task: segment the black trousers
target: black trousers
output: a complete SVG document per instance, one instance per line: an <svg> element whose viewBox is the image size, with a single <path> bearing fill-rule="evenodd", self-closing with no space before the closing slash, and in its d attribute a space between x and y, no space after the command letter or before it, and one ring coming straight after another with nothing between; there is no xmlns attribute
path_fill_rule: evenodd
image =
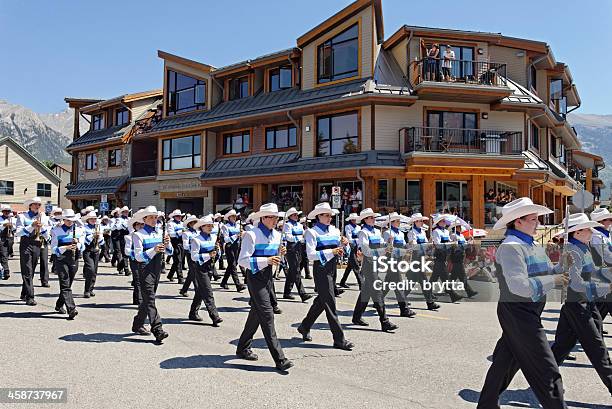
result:
<svg viewBox="0 0 612 409"><path fill-rule="evenodd" d="M226 243L225 248L225 252L227 260L227 267L225 273L221 282L221 286L226 286L231 275L231 277L234 283L238 288L241 284L237 271L237 267L238 259L240 248L240 241L237 241L233 243Z"/></svg>
<svg viewBox="0 0 612 409"><path fill-rule="evenodd" d="M362 284L362 280L359 263L357 259L357 246L350 244L351 251L348 258L348 264L341 279L340 284L342 285L346 285L346 282L351 272L353 272L357 280L360 289Z"/></svg>
<svg viewBox="0 0 612 409"><path fill-rule="evenodd" d="M422 269L418 269L418 271L414 271L410 270L407 273L407 278L415 283L420 283L423 295L427 303L434 303L433 295L432 291L430 287L426 287L428 281L425 274ZM411 291L410 287L408 287L405 292L407 298Z"/></svg>
<svg viewBox="0 0 612 409"><path fill-rule="evenodd" d="M447 251L436 251L434 254L435 259L434 260L433 272L430 279L430 283L432 283L432 289L434 283L441 279L443 283L449 282L450 278L447 269L446 259L447 259ZM452 298L458 297L457 293L450 287L446 287L445 292Z"/></svg>
<svg viewBox="0 0 612 409"><path fill-rule="evenodd" d="M363 274L364 281L354 309L353 317L353 321L360 320L367 307L370 300L372 300L379 317L381 323L388 321L385 308L382 290L375 289L375 281L380 279L373 267L373 259L364 257L361 270Z"/></svg>
<svg viewBox="0 0 612 409"><path fill-rule="evenodd" d="M113 232L111 237L113 245L113 259L115 259L117 271L120 273L124 272L126 266L126 262L125 257L123 253L123 249L125 248L125 238L123 234L123 230L117 230Z"/></svg>
<svg viewBox="0 0 612 409"><path fill-rule="evenodd" d="M306 331L310 330L319 316L320 316L324 311L335 343L341 344L345 342L344 334L337 315L335 297L335 281L334 277L337 269L337 258L335 257L322 266L319 261L315 261L313 265L314 280L317 294L306 316L301 324L301 328Z"/></svg>
<svg viewBox="0 0 612 409"><path fill-rule="evenodd" d="M40 258L41 246L41 242L37 242L29 237L21 237L19 248L20 254L20 266L22 277L22 285L21 298L27 301L34 299L34 292L33 279L36 267Z"/></svg>
<svg viewBox="0 0 612 409"><path fill-rule="evenodd" d="M397 271L388 271L385 275L383 281L386 283L399 283L402 279L400 272L396 270ZM396 288L394 291L400 309L404 310L406 307L406 295L404 290L400 290ZM383 301L390 291L387 286L383 291Z"/></svg>
<svg viewBox="0 0 612 409"><path fill-rule="evenodd" d="M68 312L72 311L76 308L71 287L77 271L77 267L74 256L73 251L65 251L63 254L56 257L56 269L58 276L60 289L60 293L56 305L57 310L65 305Z"/></svg>
<svg viewBox="0 0 612 409"><path fill-rule="evenodd" d="M95 286L97 275L100 252L99 248L97 251L93 249L93 245L91 248L87 248L83 253L83 274L85 278L85 283L84 292L89 293L93 291Z"/></svg>
<svg viewBox="0 0 612 409"><path fill-rule="evenodd" d="M251 310L250 310L237 346L237 352L240 353L251 349L253 336L260 326L269 350L276 364L285 358L284 354L275 330L273 307L270 296L272 279L272 266L269 266L254 274L249 269L247 272L247 286L249 291Z"/></svg>
<svg viewBox="0 0 612 409"><path fill-rule="evenodd" d="M194 278L195 270L194 263L189 255L186 259L188 270L187 275L184 282L180 292L182 293L186 293L188 292L192 282L194 282ZM211 266L209 274L209 279L214 273L215 268L214 264L216 260L211 261Z"/></svg>
<svg viewBox="0 0 612 409"><path fill-rule="evenodd" d="M302 259L302 249L303 243L288 243L285 258L288 264L288 269L284 289L284 295L286 296L290 295L295 284L295 286L301 298L306 295L306 291L301 280L300 266Z"/></svg>
<svg viewBox="0 0 612 409"><path fill-rule="evenodd" d="M171 241L173 249L172 260L172 264L170 270L168 274L168 279L173 279L175 272L179 280L180 279L183 279L182 267L183 257L183 246L181 238L171 238Z"/></svg>
<svg viewBox="0 0 612 409"><path fill-rule="evenodd" d="M40 279L42 284L48 284L49 280L48 254L48 243L44 242L40 249Z"/></svg>
<svg viewBox="0 0 612 409"><path fill-rule="evenodd" d="M452 265L450 276L450 280L458 280L464 284L464 288L468 296L473 295L474 291L469 284L466 272L465 271L465 254L460 250L455 250L457 253L450 258ZM461 254L458 253L461 252Z"/></svg>
<svg viewBox="0 0 612 409"><path fill-rule="evenodd" d="M198 263L192 261L194 273L194 277L195 295L190 310L190 315L197 313L201 306L202 302L203 302L208 312L210 318L213 320L217 319L219 316L214 300L213 291L210 279L210 272L212 264L212 260L201 265Z"/></svg>
<svg viewBox="0 0 612 409"><path fill-rule="evenodd" d="M138 312L133 321L133 327L136 328L143 326L148 316L152 332L159 331L162 327L161 318L155 305L156 290L159 282L163 260L164 253L157 253L149 263L139 263L139 279L142 301L139 305Z"/></svg>
<svg viewBox="0 0 612 409"><path fill-rule="evenodd" d="M544 307L545 303L498 302L497 313L502 330L502 335L497 344L493 353L493 361L488 371L478 404L477 409L486 409L499 408L499 395L507 389L517 371L520 369L543 408L548 409L567 409L563 396L564 392L560 371L547 339L540 317Z"/></svg>
<svg viewBox="0 0 612 409"><path fill-rule="evenodd" d="M302 268L303 269L305 273L305 278L311 278L310 266L308 258L306 252L306 247L304 244L302 247L302 255L300 267L300 275L301 273Z"/></svg>
<svg viewBox="0 0 612 409"><path fill-rule="evenodd" d="M108 236L109 238L109 249L112 254L111 257L111 263L116 266L118 259L119 255L117 249L118 244L119 240L117 235L115 231L112 231L110 235ZM120 250L122 256L124 250Z"/></svg>
<svg viewBox="0 0 612 409"><path fill-rule="evenodd" d="M5 280L10 274L9 260L10 252L9 254L10 246L10 242L9 238L0 238L0 263L4 271Z"/></svg>
<svg viewBox="0 0 612 409"><path fill-rule="evenodd" d="M14 251L14 236L8 239L9 255L11 257L13 257Z"/></svg>
<svg viewBox="0 0 612 409"><path fill-rule="evenodd" d="M603 322L599 312L594 303L578 302L566 302L561 308L560 316L555 334L555 341L551 348L558 365L561 365L568 355L579 341L588 358L607 389L612 395L612 365L602 333Z"/></svg>
<svg viewBox="0 0 612 409"><path fill-rule="evenodd" d="M132 273L133 282L133 302L132 300L133 305L140 305L142 301L142 296L140 286L140 267L139 263L135 260L130 258L129 262Z"/></svg>
<svg viewBox="0 0 612 409"><path fill-rule="evenodd" d="M103 261L108 262L111 260L110 249L112 241L111 242L110 235L103 235L104 241L104 247L103 245L102 250L101 257L105 260Z"/></svg>

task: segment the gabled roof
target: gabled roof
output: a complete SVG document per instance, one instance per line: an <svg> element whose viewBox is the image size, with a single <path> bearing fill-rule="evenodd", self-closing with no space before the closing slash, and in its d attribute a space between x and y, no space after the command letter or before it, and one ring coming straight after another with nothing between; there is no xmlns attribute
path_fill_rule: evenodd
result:
<svg viewBox="0 0 612 409"><path fill-rule="evenodd" d="M213 74L217 77L231 74L232 73L247 69L254 68L278 61L285 61L289 62L289 58L299 57L301 50L297 48L294 47L270 53L250 59L218 68L214 70Z"/></svg>
<svg viewBox="0 0 612 409"><path fill-rule="evenodd" d="M12 138L8 136L2 136L0 139L0 145L7 145L11 147L11 149L15 151L23 157L27 159L35 168L46 176L52 181L56 184L60 184L61 180L55 173L39 160L35 157L28 151L19 144Z"/></svg>
<svg viewBox="0 0 612 409"><path fill-rule="evenodd" d="M163 95L163 91L160 89L153 90L147 91L142 92L129 94L125 94L88 105L81 108L81 112L87 114L85 113L96 111L103 108L118 104L131 102L148 98L155 97L160 97Z"/></svg>

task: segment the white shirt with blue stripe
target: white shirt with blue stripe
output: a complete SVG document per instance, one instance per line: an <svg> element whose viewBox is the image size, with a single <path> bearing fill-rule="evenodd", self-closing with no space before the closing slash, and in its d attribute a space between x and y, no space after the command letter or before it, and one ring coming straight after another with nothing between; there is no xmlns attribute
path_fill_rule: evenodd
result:
<svg viewBox="0 0 612 409"><path fill-rule="evenodd" d="M383 256L386 250L386 247L381 234L380 230L371 225L364 224L359 234L357 243L359 248L365 257L371 258L375 256Z"/></svg>
<svg viewBox="0 0 612 409"><path fill-rule="evenodd" d="M85 224L83 228L85 237L84 236L84 241L86 246L90 246L92 244L96 231L96 227L95 225L91 225L87 223L88 224ZM98 232L98 247L102 247L106 244L105 243L103 236L100 229Z"/></svg>
<svg viewBox="0 0 612 409"><path fill-rule="evenodd" d="M603 263L608 265L612 265L612 241L610 237L610 232L606 229L602 227L595 227L593 230L593 234L590 242L591 246L599 255Z"/></svg>
<svg viewBox="0 0 612 409"><path fill-rule="evenodd" d="M361 226L357 224L351 223L349 223L345 225L345 237L349 240L349 244L354 246L357 245L357 241L359 233L361 230Z"/></svg>
<svg viewBox="0 0 612 409"><path fill-rule="evenodd" d="M16 237L27 237L34 238L35 234L35 230L32 224L38 217L38 213L33 213L29 211L18 215L16 225ZM40 236L48 241L50 238L50 231L48 218L45 214L41 214L41 221Z"/></svg>
<svg viewBox="0 0 612 409"><path fill-rule="evenodd" d="M183 221L177 221L173 219L167 223L166 228L167 234L168 234L170 238L180 238L185 228L182 222Z"/></svg>
<svg viewBox="0 0 612 409"><path fill-rule="evenodd" d="M304 230L302 224L296 221L289 219L284 223L283 228L283 239L288 242L293 243L300 243L304 242Z"/></svg>
<svg viewBox="0 0 612 409"><path fill-rule="evenodd" d="M136 261L147 264L158 254L155 249L156 246L163 243L163 234L154 227L150 227L149 225L145 225L144 227L134 233L133 238L134 254ZM165 249L166 255L173 255L173 250L172 246L169 242Z"/></svg>
<svg viewBox="0 0 612 409"><path fill-rule="evenodd" d="M274 229L270 230L260 222L257 227L245 233L243 237L238 263L242 267L249 270L254 274L268 267L268 257L279 256L279 250L281 243L281 233Z"/></svg>
<svg viewBox="0 0 612 409"><path fill-rule="evenodd" d="M442 244L449 244L451 240L449 231L445 228L437 226L435 226L432 231L431 236L432 238L432 242L437 245Z"/></svg>
<svg viewBox="0 0 612 409"><path fill-rule="evenodd" d="M0 232L4 232L4 231L9 223L13 225L11 229L14 234L16 230L16 226L15 224L16 222L12 216L6 217L6 218L2 215L0 215Z"/></svg>
<svg viewBox="0 0 612 409"><path fill-rule="evenodd" d="M181 236L183 244L183 248L186 249L190 249L191 247L191 241L194 237L198 235L198 233L195 229L187 227L183 230L183 231Z"/></svg>
<svg viewBox="0 0 612 409"><path fill-rule="evenodd" d="M210 253L215 250L216 237L214 235L201 232L195 236L191 239L190 246L190 251L191 259L201 265L211 260L212 259Z"/></svg>
<svg viewBox="0 0 612 409"><path fill-rule="evenodd" d="M228 222L221 225L221 230L223 237L225 243L230 243L232 244L236 242L240 239L240 227L238 222L234 223Z"/></svg>
<svg viewBox="0 0 612 409"><path fill-rule="evenodd" d="M124 255L132 260L135 260L134 250L133 243L133 236L135 232L133 230L130 234L126 235L125 234L125 238Z"/></svg>
<svg viewBox="0 0 612 409"><path fill-rule="evenodd" d="M388 244L392 238L393 244L393 248L392 255L394 258L398 258L404 253L407 246L407 243L405 239L404 233L397 228L391 227L382 234L384 243Z"/></svg>
<svg viewBox="0 0 612 409"><path fill-rule="evenodd" d="M85 248L85 236L81 227L69 227L64 224L63 225L54 228L51 233L51 251L57 256L62 255L67 250L65 246L69 246L73 244L73 238L77 238L77 247L79 251L83 251Z"/></svg>
<svg viewBox="0 0 612 409"><path fill-rule="evenodd" d="M319 261L323 265L336 257L333 253L333 249L341 246L341 237L340 232L335 226L322 224L317 222L312 228L307 229L305 234L306 248L306 252L307 256L310 261ZM350 251L348 245L345 249L347 255Z"/></svg>
<svg viewBox="0 0 612 409"><path fill-rule="evenodd" d="M567 244L567 251L572 258L572 262L570 262L569 275L570 279L569 286L574 292L581 294L586 298L586 301L593 302L598 298L607 296L610 292L610 283L612 279L612 271L608 268L603 268L595 266L593 262L589 247L583 243L572 237ZM582 273L586 273L592 278L589 280L585 280Z"/></svg>

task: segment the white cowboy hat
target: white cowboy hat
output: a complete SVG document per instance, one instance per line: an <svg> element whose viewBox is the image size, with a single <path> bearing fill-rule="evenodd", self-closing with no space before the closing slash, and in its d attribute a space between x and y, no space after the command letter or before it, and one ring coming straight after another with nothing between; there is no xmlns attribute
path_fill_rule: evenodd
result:
<svg viewBox="0 0 612 409"><path fill-rule="evenodd" d="M62 220L68 220L75 221L79 220L79 216L76 214L75 213L73 209L64 209L60 218Z"/></svg>
<svg viewBox="0 0 612 409"><path fill-rule="evenodd" d="M53 206L51 211L50 214L53 215L58 213L62 213L63 211L63 209L57 206Z"/></svg>
<svg viewBox="0 0 612 409"><path fill-rule="evenodd" d="M12 211L12 209L10 205L6 204L2 204L1 206L0 204L0 211Z"/></svg>
<svg viewBox="0 0 612 409"><path fill-rule="evenodd" d="M24 202L24 204L27 208L28 207L32 204L42 204L42 201L40 197L34 197L31 199L29 199Z"/></svg>
<svg viewBox="0 0 612 409"><path fill-rule="evenodd" d="M168 217L169 219L174 217L177 216L182 216L186 215L179 210L181 209L176 209L168 215Z"/></svg>
<svg viewBox="0 0 612 409"><path fill-rule="evenodd" d="M285 217L288 218L292 215L296 214L298 215L302 214L302 211L298 211L295 207L293 207L289 209L285 212Z"/></svg>
<svg viewBox="0 0 612 409"><path fill-rule="evenodd" d="M391 222L404 219L402 215L397 213L398 212L393 212L383 217L386 217L385 223L388 224Z"/></svg>
<svg viewBox="0 0 612 409"><path fill-rule="evenodd" d="M184 221L184 225L186 226L190 223L198 220L198 217L194 215L189 215Z"/></svg>
<svg viewBox="0 0 612 409"><path fill-rule="evenodd" d="M236 217L240 214L236 212L235 209L232 209L223 216L224 220L228 220L230 216L236 216Z"/></svg>
<svg viewBox="0 0 612 409"><path fill-rule="evenodd" d="M590 215L591 220L598 222L608 219L612 219L612 215L607 208L600 208L602 207L595 209Z"/></svg>
<svg viewBox="0 0 612 409"><path fill-rule="evenodd" d="M128 213L131 209L127 206L125 206L121 208L120 211L122 213L127 211Z"/></svg>
<svg viewBox="0 0 612 409"><path fill-rule="evenodd" d="M367 208L365 209L364 209L360 212L358 221L360 222L369 217L373 217L375 218L381 216L381 214L379 213L374 212L371 208Z"/></svg>
<svg viewBox="0 0 612 409"><path fill-rule="evenodd" d="M250 215L252 220L255 221L260 219L265 216L271 216L282 217L278 210L278 206L274 203L267 203L263 204L257 212L254 212Z"/></svg>
<svg viewBox="0 0 612 409"><path fill-rule="evenodd" d="M596 221L591 221L588 216L584 213L577 213L569 215L567 234L568 233L574 232L578 230L597 227L603 227L603 225ZM564 219L562 223L565 225L567 219Z"/></svg>
<svg viewBox="0 0 612 409"><path fill-rule="evenodd" d="M224 216L220 213L215 213L213 217L214 219L221 218Z"/></svg>
<svg viewBox="0 0 612 409"><path fill-rule="evenodd" d="M159 212L158 210L157 216L160 217L165 217L165 213L164 212L160 210Z"/></svg>
<svg viewBox="0 0 612 409"><path fill-rule="evenodd" d="M416 221L428 221L429 219L428 217L424 216L420 213L413 213L413 214L410 218L409 223L411 224L415 222Z"/></svg>
<svg viewBox="0 0 612 409"><path fill-rule="evenodd" d="M205 225L214 225L214 220L209 216L205 216L197 221L193 227L195 230L199 230L200 228L201 227Z"/></svg>
<svg viewBox="0 0 612 409"><path fill-rule="evenodd" d="M132 217L128 219L128 226L134 229L134 224L137 223L144 224L142 220L140 218L141 212L142 214L142 209L134 213Z"/></svg>
<svg viewBox="0 0 612 409"><path fill-rule="evenodd" d="M82 222L84 223L88 222L86 221L93 218L96 219L98 217L95 211L91 211L81 217Z"/></svg>
<svg viewBox="0 0 612 409"><path fill-rule="evenodd" d="M345 220L345 221L356 220L356 221L359 220L359 215L356 213L350 213L350 214Z"/></svg>
<svg viewBox="0 0 612 409"><path fill-rule="evenodd" d="M103 221L106 220L110 220L110 218L106 215L104 215L101 220Z"/></svg>
<svg viewBox="0 0 612 409"><path fill-rule="evenodd" d="M144 219L145 217L155 215L153 216L158 216L158 211L155 206L147 206L147 207L136 212L137 213L132 216L134 220L139 222L140 223L144 223Z"/></svg>
<svg viewBox="0 0 612 409"><path fill-rule="evenodd" d="M530 198L526 197L521 197L523 198L516 199L502 207L502 217L497 221L493 227L493 230L496 230L505 228L507 224L517 219L534 213L540 216L553 213L553 211L544 206L534 204Z"/></svg>
<svg viewBox="0 0 612 409"><path fill-rule="evenodd" d="M315 219L317 215L324 214L330 214L334 215L338 213L337 209L332 209L329 203L327 202L323 202L318 204L317 204L313 210L307 215L308 219Z"/></svg>
<svg viewBox="0 0 612 409"><path fill-rule="evenodd" d="M441 213L442 214L438 214L432 215L432 226L436 226L440 221L448 219L453 219L453 215Z"/></svg>
<svg viewBox="0 0 612 409"><path fill-rule="evenodd" d="M110 214L111 214L111 216L119 213L121 209L118 207L116 207L116 208L112 210Z"/></svg>

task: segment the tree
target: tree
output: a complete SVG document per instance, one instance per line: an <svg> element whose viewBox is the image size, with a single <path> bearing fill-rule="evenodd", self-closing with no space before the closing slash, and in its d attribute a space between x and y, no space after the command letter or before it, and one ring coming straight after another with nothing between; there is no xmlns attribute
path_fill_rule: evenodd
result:
<svg viewBox="0 0 612 409"><path fill-rule="evenodd" d="M50 160L44 160L41 162L51 170L54 165L56 163Z"/></svg>

